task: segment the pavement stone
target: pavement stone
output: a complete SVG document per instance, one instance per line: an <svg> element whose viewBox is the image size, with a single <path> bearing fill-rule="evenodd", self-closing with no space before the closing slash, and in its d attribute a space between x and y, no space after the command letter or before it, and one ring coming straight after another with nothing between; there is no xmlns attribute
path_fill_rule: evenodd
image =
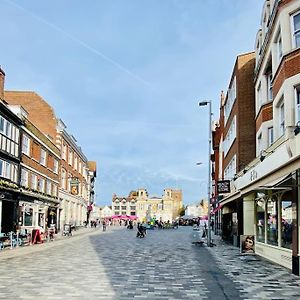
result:
<svg viewBox="0 0 300 300"><path fill-rule="evenodd" d="M20 249L8 251L10 255L0 252L0 299L119 299L123 300L134 299L171 299L175 300L188 299L300 299L300 279L285 269L268 261L252 256L252 260L242 259L238 248L226 244L217 239L217 247L210 248L192 244L195 238L195 234L191 227L181 227L177 229L148 231L145 239L135 238L136 231L117 226L109 228L106 233L98 229L82 231L82 234L43 245L28 247L36 250L30 252Z"/></svg>

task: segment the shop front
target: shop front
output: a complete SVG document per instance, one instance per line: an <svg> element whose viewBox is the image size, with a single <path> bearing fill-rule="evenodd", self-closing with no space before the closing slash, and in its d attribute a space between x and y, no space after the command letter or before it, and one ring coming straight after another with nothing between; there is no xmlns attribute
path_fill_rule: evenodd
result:
<svg viewBox="0 0 300 300"><path fill-rule="evenodd" d="M226 241L232 244L237 247L239 246L239 236L244 233L243 232L243 202L240 200L242 199L238 199L222 205L222 238Z"/></svg>
<svg viewBox="0 0 300 300"><path fill-rule="evenodd" d="M264 257L288 268L292 270L294 268L293 273L299 273L298 256L297 220L297 213L298 193L296 171L275 184L270 184L260 188L256 193L255 204L255 219L256 253Z"/></svg>
<svg viewBox="0 0 300 300"><path fill-rule="evenodd" d="M12 231L16 232L17 218L18 195L18 192L14 191L4 190L0 190L0 233L7 233Z"/></svg>

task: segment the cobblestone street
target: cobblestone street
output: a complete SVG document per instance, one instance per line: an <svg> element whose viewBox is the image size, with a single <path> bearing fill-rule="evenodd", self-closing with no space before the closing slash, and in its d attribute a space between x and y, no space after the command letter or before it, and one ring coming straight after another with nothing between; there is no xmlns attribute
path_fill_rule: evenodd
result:
<svg viewBox="0 0 300 300"><path fill-rule="evenodd" d="M217 241L218 246L210 249L193 245L192 242L195 234L190 227L182 227L177 230L164 230L148 231L146 239L139 239L135 237L136 232L118 228L110 228L104 233L99 230L89 231L85 234L76 236L44 245L28 247L28 249L11 250L8 254L0 252L0 299L7 299L186 299L300 299L300 282L299 278L290 274L287 270L271 263L252 256L248 258L239 255L238 249Z"/></svg>

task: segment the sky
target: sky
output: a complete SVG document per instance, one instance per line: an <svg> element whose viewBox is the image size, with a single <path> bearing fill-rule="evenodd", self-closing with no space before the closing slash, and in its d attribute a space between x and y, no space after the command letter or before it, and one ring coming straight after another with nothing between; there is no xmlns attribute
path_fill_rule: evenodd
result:
<svg viewBox="0 0 300 300"><path fill-rule="evenodd" d="M22 90L35 91L53 107L57 117L62 119L66 125L68 133L74 136L88 159L97 162L96 203L101 206L111 204L112 195L127 196L131 190L146 188L150 196L161 196L165 188L181 189L183 193L183 204L188 205L207 197L208 169L208 138L209 112L207 106L198 107L199 101L211 100L214 120L218 120L221 89L227 91L236 56L243 53L253 51L256 33L259 29L263 0L50 0L0 0L1 31L0 64L6 75L5 90Z"/></svg>

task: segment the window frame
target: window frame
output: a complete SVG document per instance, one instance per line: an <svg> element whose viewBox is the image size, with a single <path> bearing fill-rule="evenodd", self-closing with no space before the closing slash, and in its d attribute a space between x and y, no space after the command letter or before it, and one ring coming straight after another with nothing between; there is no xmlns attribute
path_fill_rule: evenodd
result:
<svg viewBox="0 0 300 300"><path fill-rule="evenodd" d="M299 19L300 17L300 10L298 10L298 11L292 14L291 17L291 26L292 42L293 48L297 48L300 47L300 27L297 31L296 29L295 26L294 18L299 15ZM299 35L299 45L297 45L296 40L296 35Z"/></svg>

